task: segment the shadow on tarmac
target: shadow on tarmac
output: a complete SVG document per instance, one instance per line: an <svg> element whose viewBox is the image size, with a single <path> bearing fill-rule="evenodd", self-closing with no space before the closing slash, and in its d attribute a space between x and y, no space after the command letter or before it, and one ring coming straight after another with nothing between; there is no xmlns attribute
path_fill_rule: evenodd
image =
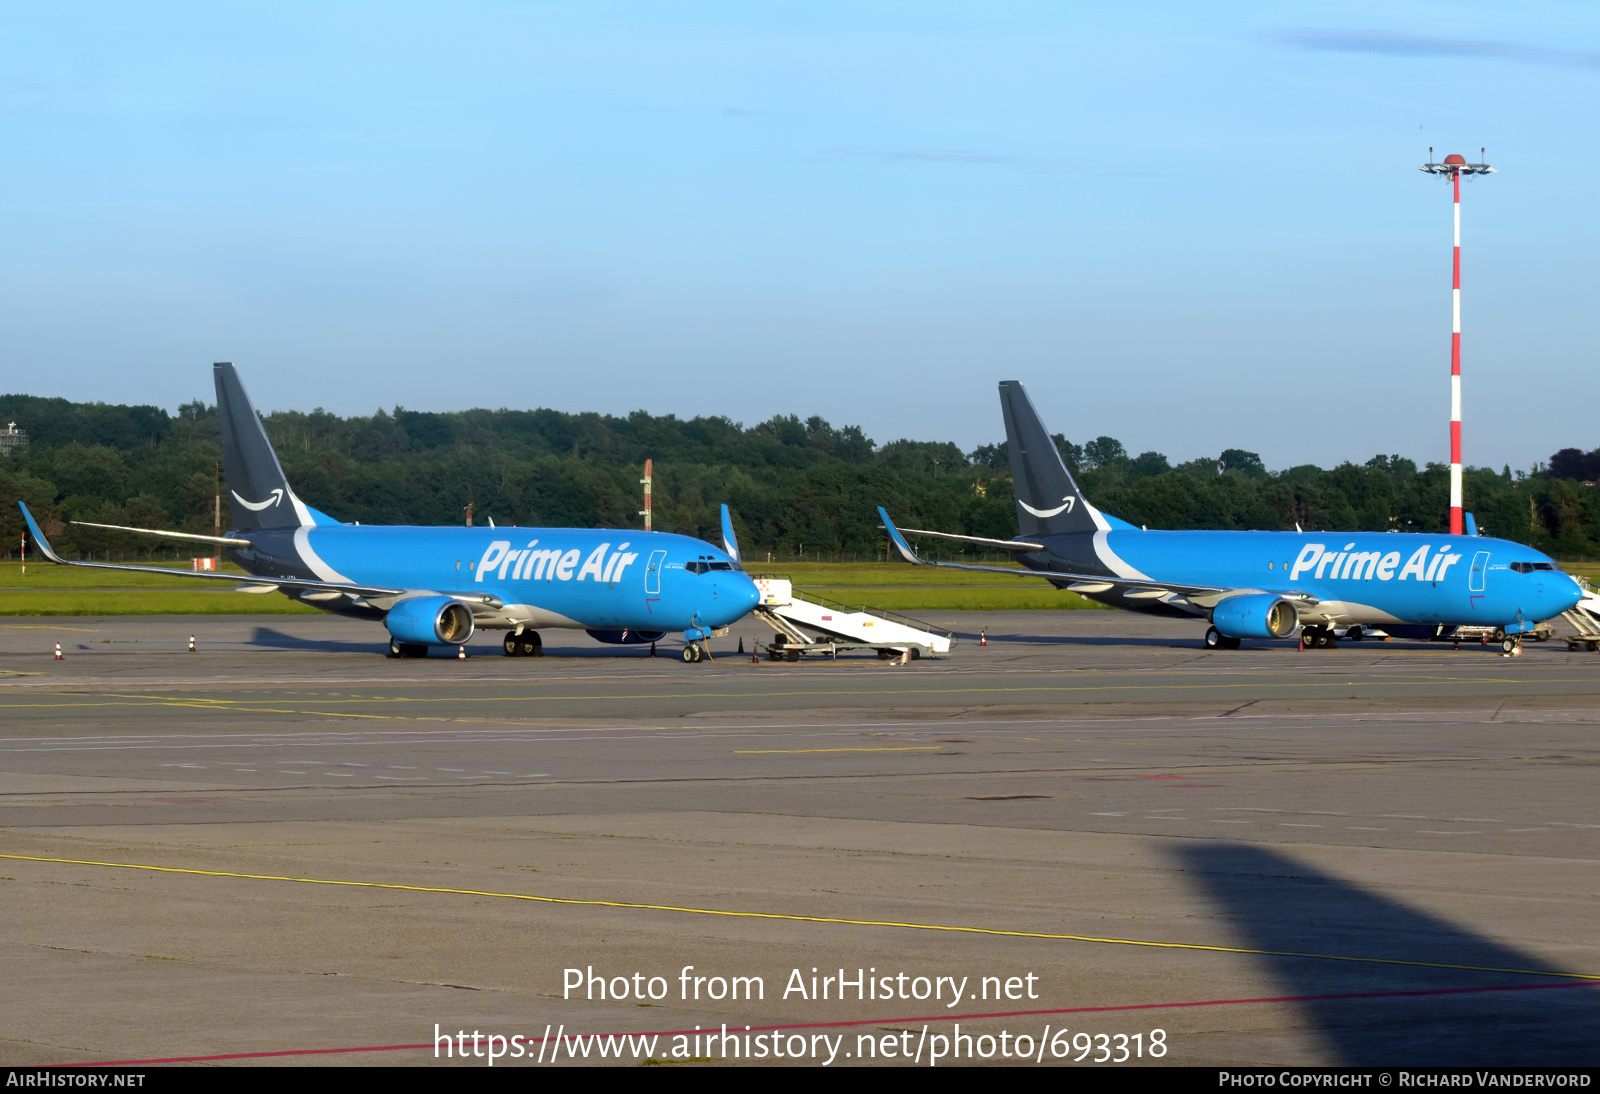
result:
<svg viewBox="0 0 1600 1094"><path fill-rule="evenodd" d="M1596 973L1596 969L1561 969L1547 961L1258 846L1219 844L1182 847L1172 854L1233 926L1238 945L1270 951L1337 955L1523 971L1518 973L1340 961L1272 955L1256 957L1282 985L1285 996L1369 995L1365 998L1306 999L1300 1003L1337 1063L1355 1066L1432 1065L1593 1065L1600 1056L1600 983L1536 974L1540 972Z"/></svg>
<svg viewBox="0 0 1600 1094"><path fill-rule="evenodd" d="M252 645L263 648L303 652L366 654L386 657L388 653L388 639L380 624L375 624L376 641L367 641L305 638L262 626L255 627L250 639ZM545 657L554 658L649 658L649 645L556 646L545 644ZM506 658L499 645L499 632L481 632L495 635L492 643L480 640L468 643L468 658L493 657ZM661 641L656 657L678 661L682 645ZM432 648L428 657L439 659L455 657L455 646ZM507 659L521 662L526 659ZM721 651L716 656L725 656Z"/></svg>

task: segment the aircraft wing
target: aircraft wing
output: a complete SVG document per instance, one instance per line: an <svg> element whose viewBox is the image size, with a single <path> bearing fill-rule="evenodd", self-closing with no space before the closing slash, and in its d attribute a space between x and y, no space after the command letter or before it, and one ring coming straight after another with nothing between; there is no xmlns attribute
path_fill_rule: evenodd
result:
<svg viewBox="0 0 1600 1094"><path fill-rule="evenodd" d="M71 521L76 525L152 536L191 542L197 542L228 547L252 547L251 540L239 537L222 537L180 532L168 530L149 529L79 521Z"/></svg>
<svg viewBox="0 0 1600 1094"><path fill-rule="evenodd" d="M250 586L264 592L266 587L313 592L344 593L359 597L399 597L407 593L423 591L389 587L285 577L265 577L201 571L185 571L164 567L73 561L65 560L56 554L24 503L18 504L36 547L50 562L61 565L159 574L212 581L223 581ZM233 545L245 545L246 541L236 539L220 540L216 537L192 537ZM499 598L482 598L486 604ZM139 529L127 529L131 531L150 531Z"/></svg>
<svg viewBox="0 0 1600 1094"><path fill-rule="evenodd" d="M1259 591L1095 574L1080 574L1068 572L1019 570L1005 567L936 562L925 559L916 553L900 530L894 525L884 508L880 506L878 512L891 541L904 559L913 564L1005 574L1022 578L1043 578L1057 584L1067 582L1066 589L1082 593L1101 593L1116 589L1135 596L1146 590L1152 599L1164 593L1176 593L1201 606L1209 607L1227 596L1242 592ZM1030 544L1026 541L1009 541L908 530L915 534L935 535L939 538L1027 552L1043 549L1044 544ZM1280 594L1314 603L1315 599L1304 594Z"/></svg>

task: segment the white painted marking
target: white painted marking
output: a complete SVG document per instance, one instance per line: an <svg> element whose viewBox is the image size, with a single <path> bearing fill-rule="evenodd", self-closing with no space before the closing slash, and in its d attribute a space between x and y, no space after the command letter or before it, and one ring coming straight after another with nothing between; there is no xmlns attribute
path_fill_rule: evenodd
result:
<svg viewBox="0 0 1600 1094"><path fill-rule="evenodd" d="M1419 830L1421 834L1482 834L1481 830Z"/></svg>
<svg viewBox="0 0 1600 1094"><path fill-rule="evenodd" d="M1090 815L1102 816L1117 817L1125 816L1128 814L1117 812L1097 812Z"/></svg>
<svg viewBox="0 0 1600 1094"><path fill-rule="evenodd" d="M1429 819L1425 816L1419 815L1384 814L1379 816L1385 819Z"/></svg>
<svg viewBox="0 0 1600 1094"><path fill-rule="evenodd" d="M408 777L386 776L374 776L378 779L393 781L422 781L426 777Z"/></svg>
<svg viewBox="0 0 1600 1094"><path fill-rule="evenodd" d="M1525 832L1546 831L1550 829L1544 827L1535 827L1531 828L1522 828L1506 830L1509 832Z"/></svg>
<svg viewBox="0 0 1600 1094"><path fill-rule="evenodd" d="M1383 828L1359 826L1344 826L1348 830L1381 831L1387 831L1387 829Z"/></svg>
<svg viewBox="0 0 1600 1094"><path fill-rule="evenodd" d="M1299 823L1289 822L1280 822L1280 826L1307 827L1320 828L1325 825L1317 824Z"/></svg>

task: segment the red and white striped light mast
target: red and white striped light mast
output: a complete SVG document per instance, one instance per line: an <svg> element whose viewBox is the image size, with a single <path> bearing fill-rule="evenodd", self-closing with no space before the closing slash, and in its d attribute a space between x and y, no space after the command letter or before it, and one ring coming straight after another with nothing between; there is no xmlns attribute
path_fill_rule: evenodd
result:
<svg viewBox="0 0 1600 1094"><path fill-rule="evenodd" d="M1495 169L1484 162L1469 163L1459 154L1448 154L1442 162L1433 162L1433 150L1430 146L1429 161L1419 170L1449 178L1453 186L1453 220L1454 228L1452 294L1451 382L1451 413L1450 436L1451 459L1450 498L1450 535L1463 535L1463 503L1461 437L1461 370L1460 347L1461 340L1460 271L1460 179L1462 175L1494 173ZM1480 161L1485 150L1480 149Z"/></svg>

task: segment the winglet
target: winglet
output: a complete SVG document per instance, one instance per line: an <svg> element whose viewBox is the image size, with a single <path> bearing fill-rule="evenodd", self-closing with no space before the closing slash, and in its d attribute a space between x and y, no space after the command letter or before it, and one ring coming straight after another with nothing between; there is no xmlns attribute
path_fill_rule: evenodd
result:
<svg viewBox="0 0 1600 1094"><path fill-rule="evenodd" d="M724 502L721 506L721 520L723 539L723 547L726 553L737 563L742 561L734 530L728 505Z"/></svg>
<svg viewBox="0 0 1600 1094"><path fill-rule="evenodd" d="M54 552L41 530L29 511L25 503L19 501L18 503L30 534L32 535L36 548L51 562L59 564L65 564L63 560Z"/></svg>
<svg viewBox="0 0 1600 1094"><path fill-rule="evenodd" d="M888 515L884 507L878 506L877 511L889 536L890 540L905 560L915 565L930 565L926 561L921 559L910 546Z"/></svg>

